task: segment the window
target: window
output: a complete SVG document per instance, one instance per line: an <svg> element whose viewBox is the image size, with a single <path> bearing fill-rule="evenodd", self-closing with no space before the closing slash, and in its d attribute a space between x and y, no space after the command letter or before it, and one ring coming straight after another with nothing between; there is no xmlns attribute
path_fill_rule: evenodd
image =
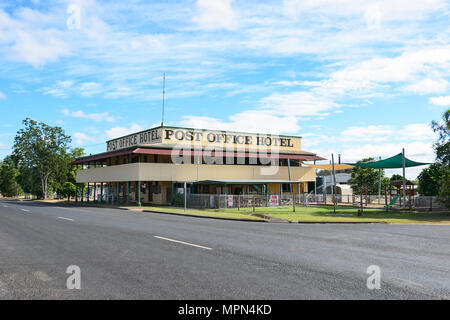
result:
<svg viewBox="0 0 450 320"><path fill-rule="evenodd" d="M290 184L282 184L282 191L284 192L288 192L292 191L290 189Z"/></svg>

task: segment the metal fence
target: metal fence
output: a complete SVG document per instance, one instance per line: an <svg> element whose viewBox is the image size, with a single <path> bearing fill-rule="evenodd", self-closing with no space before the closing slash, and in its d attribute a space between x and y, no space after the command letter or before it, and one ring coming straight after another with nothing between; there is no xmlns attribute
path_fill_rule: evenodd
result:
<svg viewBox="0 0 450 320"><path fill-rule="evenodd" d="M208 208L212 209L227 208L276 207L292 206L294 200L296 206L317 205L331 205L336 201L338 205L348 205L358 207L362 205L366 207L369 206L384 206L391 203L392 197L381 195L349 195L313 194L297 194L293 195L287 193L280 195L271 194L267 195L254 194L238 195L208 194L187 194L187 207L196 208ZM413 196L415 197L406 197L406 206L413 208L443 208L443 205L437 197ZM403 198L400 197L395 204L398 208L403 206Z"/></svg>

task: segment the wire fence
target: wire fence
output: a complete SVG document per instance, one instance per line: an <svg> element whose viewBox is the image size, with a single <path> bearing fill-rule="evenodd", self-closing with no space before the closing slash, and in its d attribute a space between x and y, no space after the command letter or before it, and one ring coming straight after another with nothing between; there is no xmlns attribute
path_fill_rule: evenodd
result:
<svg viewBox="0 0 450 320"><path fill-rule="evenodd" d="M273 207L281 207L292 206L295 200L295 206L322 205L332 205L336 202L339 205L346 205L356 207L383 207L388 206L396 208L403 208L403 197L399 197L393 202L394 197L387 195L349 195L315 194L311 193L295 194L286 193L282 194L270 194L266 195L256 194L235 195L213 194L188 194L186 206L190 208L218 209L223 208L250 208ZM102 192L92 189L83 193L79 192L76 197L78 201L92 201L116 204L120 201L119 204L136 203L128 198L121 195L117 198L117 193L114 189L108 190L107 188ZM415 196L406 197L406 207L412 209L437 210L445 209L445 205L439 197L429 196ZM24 194L19 197L26 199L37 199L36 195ZM48 199L65 199L55 193L49 195ZM71 198L75 201L75 196Z"/></svg>
<svg viewBox="0 0 450 320"><path fill-rule="evenodd" d="M257 194L237 195L209 194L188 194L186 206L192 208L207 208L211 209L230 208L249 208L293 206L295 200L295 206L320 205L331 205L336 202L339 205L347 205L357 207L375 207L386 206L403 207L403 197L398 197L394 204L393 202L394 197L382 195L350 195L308 194L290 194L274 195L276 194L264 195ZM406 207L411 208L419 208L442 209L444 206L437 197L413 196L406 198Z"/></svg>

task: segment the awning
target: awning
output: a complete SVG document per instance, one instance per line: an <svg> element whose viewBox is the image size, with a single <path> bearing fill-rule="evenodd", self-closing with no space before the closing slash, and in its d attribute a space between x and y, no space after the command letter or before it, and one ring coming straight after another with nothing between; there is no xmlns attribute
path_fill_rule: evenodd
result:
<svg viewBox="0 0 450 320"><path fill-rule="evenodd" d="M366 168L387 169L394 169L403 168L402 157L402 152L394 156L383 160L367 162L363 163L348 163L347 165L355 166L360 167ZM427 165L431 163L426 163L413 161L405 157L405 167L411 167Z"/></svg>
<svg viewBox="0 0 450 320"><path fill-rule="evenodd" d="M332 164L322 165L318 165L303 163L306 166L312 167L318 169L331 171L333 170L333 166ZM336 164L334 165L335 169L336 170L340 170L351 169L355 166L350 165Z"/></svg>
<svg viewBox="0 0 450 320"><path fill-rule="evenodd" d="M181 150L175 150L175 156L209 156L213 157L218 156L227 156L251 158L271 158L288 159L309 161L318 160L327 160L324 158L311 154L306 155L298 154L281 154L241 152L229 152L225 151L221 152L204 150ZM85 157L78 159L72 163L73 165L97 161L113 157L130 154L159 155L172 155L174 149L145 148L136 148L121 151L104 153Z"/></svg>
<svg viewBox="0 0 450 320"><path fill-rule="evenodd" d="M305 181L287 180L201 180L192 182L194 184L267 184L271 183L282 184L295 184L302 183Z"/></svg>

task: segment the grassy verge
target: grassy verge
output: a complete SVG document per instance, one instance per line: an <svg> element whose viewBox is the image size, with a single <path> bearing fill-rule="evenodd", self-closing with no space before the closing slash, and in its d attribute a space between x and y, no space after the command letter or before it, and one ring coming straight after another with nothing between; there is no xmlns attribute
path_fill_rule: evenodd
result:
<svg viewBox="0 0 450 320"><path fill-rule="evenodd" d="M249 214L245 214L236 212L231 212L220 210L205 210L187 209L185 212L183 208L169 207L157 207L153 206L149 207L128 207L121 207L121 208L134 210L159 212L168 213L174 213L184 215L192 215L197 216L218 218L229 219L241 220L258 221L265 221L265 219L255 216Z"/></svg>
<svg viewBox="0 0 450 320"><path fill-rule="evenodd" d="M337 212L333 214L333 206L328 206L315 205L306 207L296 207L296 213L292 212L292 207L284 207L268 208L264 207L256 208L254 213L252 208L230 209L187 209L165 206L146 206L142 207L132 206L121 206L122 209L139 210L144 210L157 212L181 214L197 216L240 220L261 221L267 220L273 218L289 221L325 223L362 222L374 222L398 224L445 224L450 225L450 212L437 212L393 211L387 212L381 209L365 208L361 217L357 216L358 208L343 206L337 208ZM90 202L89 205L114 208L118 208L116 205L98 204ZM54 203L67 204L67 201L46 201L41 201ZM69 203L75 205L75 201ZM76 205L83 205L78 202Z"/></svg>
<svg viewBox="0 0 450 320"><path fill-rule="evenodd" d="M450 212L426 212L404 211L392 211L388 212L378 209L364 209L362 216L358 217L358 208L338 207L335 214L332 206L309 206L307 207L297 207L294 214L291 207L279 208L256 208L256 213L260 213L270 217L276 218L289 221L310 222L380 222L384 223L411 224L417 223L420 224L428 223L433 224L450 224ZM252 208L242 208L240 212L251 212ZM237 211L237 209L227 209L231 212Z"/></svg>

